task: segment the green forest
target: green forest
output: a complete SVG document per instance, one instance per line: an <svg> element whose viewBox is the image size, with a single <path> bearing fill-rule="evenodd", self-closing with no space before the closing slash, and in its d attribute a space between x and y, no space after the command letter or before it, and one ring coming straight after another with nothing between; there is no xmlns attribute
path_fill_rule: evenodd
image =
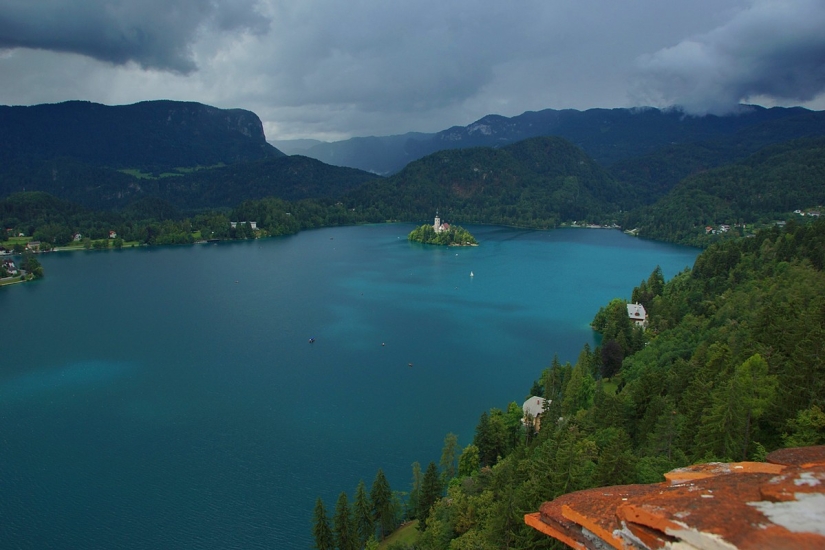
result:
<svg viewBox="0 0 825 550"><path fill-rule="evenodd" d="M316 545L319 549L372 548L391 528L412 520L418 521L413 540L389 545L396 549L445 549L552 548L554 542L524 524L523 514L536 511L542 503L567 492L606 485L658 482L668 470L698 462L760 460L775 448L825 444L825 220L804 225L791 221L784 228L774 227L750 238L732 239L712 245L699 256L694 266L665 282L658 268L629 293L629 300L643 304L650 317L645 331L633 325L626 314L627 299L614 299L597 313L592 325L602 333L602 344L594 350L585 345L574 365L554 359L519 400L534 394L548 399L538 431L523 428L519 402L482 412L471 443L460 449L455 435L447 434L440 462L431 461L423 473L419 462L412 464L411 483L391 492L380 470L368 495L362 483L356 490L353 506L349 506L346 492L342 492L331 518L319 498L314 520Z"/></svg>

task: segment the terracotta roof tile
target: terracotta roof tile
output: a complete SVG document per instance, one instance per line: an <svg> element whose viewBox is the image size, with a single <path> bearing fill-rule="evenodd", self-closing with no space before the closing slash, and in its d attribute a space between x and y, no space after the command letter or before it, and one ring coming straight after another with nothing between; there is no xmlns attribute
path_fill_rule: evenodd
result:
<svg viewBox="0 0 825 550"><path fill-rule="evenodd" d="M542 505L538 514L531 514L524 519L528 524L574 548L710 548L714 549L809 548L825 548L825 446L777 451L769 456L770 463L720 463L702 464L676 470L666 475L667 481L659 484L619 486L593 489L567 494Z"/></svg>

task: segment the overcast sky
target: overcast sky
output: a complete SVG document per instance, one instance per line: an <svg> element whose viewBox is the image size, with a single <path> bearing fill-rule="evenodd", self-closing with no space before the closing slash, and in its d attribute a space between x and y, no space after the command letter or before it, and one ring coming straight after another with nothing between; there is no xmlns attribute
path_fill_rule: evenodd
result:
<svg viewBox="0 0 825 550"><path fill-rule="evenodd" d="M249 108L262 118L268 139L312 138L333 140L356 136L400 134L409 131L437 131L453 125L466 125L489 113L513 116L528 110L576 108L680 105L690 113L729 113L740 102L825 109L825 0L406 0L93 0L0 0L0 105L26 105L81 99L113 105L155 99L191 100L226 108Z"/></svg>

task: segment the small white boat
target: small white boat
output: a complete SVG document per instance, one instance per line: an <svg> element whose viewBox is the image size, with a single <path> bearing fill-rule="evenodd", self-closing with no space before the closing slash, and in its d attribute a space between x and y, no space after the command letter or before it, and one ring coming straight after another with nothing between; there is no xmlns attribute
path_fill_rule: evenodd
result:
<svg viewBox="0 0 825 550"><path fill-rule="evenodd" d="M471 270L470 275L470 277L474 277L474 274Z"/></svg>

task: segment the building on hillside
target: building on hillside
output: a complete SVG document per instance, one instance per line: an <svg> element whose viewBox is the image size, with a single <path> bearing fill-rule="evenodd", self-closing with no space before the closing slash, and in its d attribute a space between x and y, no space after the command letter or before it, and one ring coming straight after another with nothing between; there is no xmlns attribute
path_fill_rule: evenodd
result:
<svg viewBox="0 0 825 550"><path fill-rule="evenodd" d="M630 302L627 306L628 318L638 326L645 327L647 324L647 315L644 306L638 303L630 304Z"/></svg>
<svg viewBox="0 0 825 550"><path fill-rule="evenodd" d="M253 230L257 230L257 222L255 221L248 222L246 221L236 222L238 221L232 221L230 222L231 228L237 228L238 224L249 224L250 228ZM286 214L289 215L289 213Z"/></svg>
<svg viewBox="0 0 825 550"><path fill-rule="evenodd" d="M6 259L1 261L0 265L5 272L10 276L15 276L19 274L19 272L13 260L9 259Z"/></svg>
<svg viewBox="0 0 825 550"><path fill-rule="evenodd" d="M524 403L522 407L523 413L522 423L526 426L531 426L535 432L538 432L540 428L540 416L548 403L548 400L542 397L534 396L530 396Z"/></svg>
<svg viewBox="0 0 825 550"><path fill-rule="evenodd" d="M449 230L450 226L445 221L443 224L437 212L434 221L433 228L436 233L441 233L441 232Z"/></svg>

